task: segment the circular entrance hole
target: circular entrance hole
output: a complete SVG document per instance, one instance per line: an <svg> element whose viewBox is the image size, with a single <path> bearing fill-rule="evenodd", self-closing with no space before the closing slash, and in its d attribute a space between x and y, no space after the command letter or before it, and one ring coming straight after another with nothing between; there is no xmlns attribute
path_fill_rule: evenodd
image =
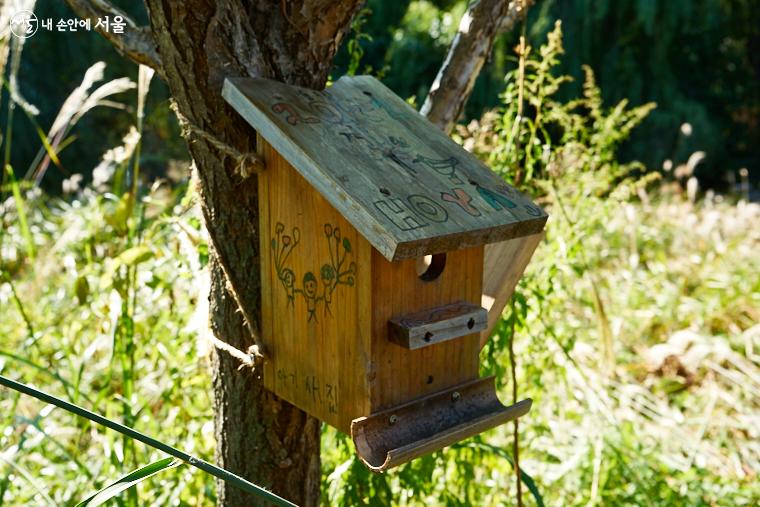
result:
<svg viewBox="0 0 760 507"><path fill-rule="evenodd" d="M446 263L446 253L441 253L439 254L427 255L416 260L416 272L419 278L424 281L431 281L437 279L443 271Z"/></svg>

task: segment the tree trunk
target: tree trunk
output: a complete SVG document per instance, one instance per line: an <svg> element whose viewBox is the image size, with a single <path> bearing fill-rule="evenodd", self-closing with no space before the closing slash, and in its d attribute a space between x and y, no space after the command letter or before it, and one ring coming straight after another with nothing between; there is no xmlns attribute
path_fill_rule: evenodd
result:
<svg viewBox="0 0 760 507"><path fill-rule="evenodd" d="M244 176L238 171L239 161L229 156L223 144L245 154L254 150L254 134L248 125L221 99L221 88L225 76L262 76L317 89L324 87L337 48L360 1L305 0L282 2L244 2L240 0L191 0L187 1L147 0L151 25L166 80L179 112L191 126L187 142L198 174L201 203L212 246L211 325L217 337L244 351L253 343L252 333L260 328L260 285L257 178ZM217 460L220 465L301 505L316 505L320 496L320 422L263 389L258 372L239 371L240 362L221 352L212 360L216 435L218 440ZM220 506L256 505L255 499L220 481L217 486Z"/></svg>

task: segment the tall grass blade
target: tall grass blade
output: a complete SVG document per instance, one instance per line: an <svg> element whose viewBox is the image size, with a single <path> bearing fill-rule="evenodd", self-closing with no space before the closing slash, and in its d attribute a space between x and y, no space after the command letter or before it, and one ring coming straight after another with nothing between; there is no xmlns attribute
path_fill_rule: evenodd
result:
<svg viewBox="0 0 760 507"><path fill-rule="evenodd" d="M110 96L128 91L136 86L129 78L121 78L110 81L91 91L92 87L104 78L105 62L97 62L86 71L81 84L70 94L63 104L43 142L43 146L28 169L26 177L31 178L37 183L42 179L51 160L55 163L54 155L72 127L88 112L93 108L101 106L119 108L124 108L122 104L109 100Z"/></svg>
<svg viewBox="0 0 760 507"><path fill-rule="evenodd" d="M34 243L28 224L25 208L25 204L18 181L16 180L15 175L11 166L8 163L5 167L5 171L9 179L11 189L14 199L21 233L27 248L27 254L30 260L33 261L35 257L35 248Z"/></svg>
<svg viewBox="0 0 760 507"><path fill-rule="evenodd" d="M124 476L118 480L95 493L86 499L76 505L76 507L92 507L99 506L118 495L122 492L159 473L165 470L176 467L182 464L181 460L169 457L156 461L138 469Z"/></svg>
<svg viewBox="0 0 760 507"><path fill-rule="evenodd" d="M126 426L100 415L24 384L0 375L0 385L4 386L58 407L79 416L118 432L132 439L136 440L181 460L213 476L223 480L242 490L279 506L292 507L297 507L295 504L248 481L240 476L195 457Z"/></svg>

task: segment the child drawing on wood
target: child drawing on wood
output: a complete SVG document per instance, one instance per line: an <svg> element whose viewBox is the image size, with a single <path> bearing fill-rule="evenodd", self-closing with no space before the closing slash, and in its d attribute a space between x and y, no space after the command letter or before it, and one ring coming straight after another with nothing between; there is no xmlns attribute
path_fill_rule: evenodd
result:
<svg viewBox="0 0 760 507"><path fill-rule="evenodd" d="M342 284L350 286L354 286L354 277L356 273L356 264L352 261L345 267L347 256L352 255L352 247L348 238L341 238L339 226L334 228L329 224L325 224L324 229L325 235L327 239L330 253L330 264L326 264L322 266L321 272L324 288L325 314L332 314L330 308L332 301L332 294L338 285Z"/></svg>
<svg viewBox="0 0 760 507"><path fill-rule="evenodd" d="M300 230L297 228L293 228L291 236L283 234L285 227L283 223L277 223L275 229L275 237L272 239L271 244L274 256L275 270L286 291L289 305L294 304L295 294L299 289L295 289L295 273L290 269L285 267L285 263L295 247L300 243Z"/></svg>
<svg viewBox="0 0 760 507"><path fill-rule="evenodd" d="M304 296L307 305L308 321L316 320L316 304L324 298L321 296L317 297L317 281L313 273L310 271L304 275L303 284L303 291L299 290Z"/></svg>
<svg viewBox="0 0 760 507"><path fill-rule="evenodd" d="M277 276L286 292L288 304L295 306L295 298L298 293L304 298L307 310L307 321L317 321L317 308L320 303L324 303L324 315L332 316L331 307L334 292L339 285L353 286L355 282L356 264L350 260L352 253L352 247L348 238L342 238L339 227L334 227L330 224L324 224L324 231L328 244L330 258L329 262L323 264L319 272L321 287L313 271L308 271L304 274L300 289L296 287L297 275L290 267L285 266L291 253L300 242L300 230L295 226L290 235L284 234L285 228L284 224L277 222L275 229L275 233L271 243L274 265Z"/></svg>

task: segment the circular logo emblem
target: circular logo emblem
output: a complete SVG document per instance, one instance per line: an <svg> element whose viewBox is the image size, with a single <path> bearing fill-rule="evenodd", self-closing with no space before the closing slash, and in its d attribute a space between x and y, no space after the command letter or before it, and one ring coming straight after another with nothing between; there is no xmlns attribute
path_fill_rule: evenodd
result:
<svg viewBox="0 0 760 507"><path fill-rule="evenodd" d="M23 10L15 13L12 17L10 23L10 27L11 31L16 37L25 39L29 38L35 34L38 28L38 20L36 16L32 11Z"/></svg>

